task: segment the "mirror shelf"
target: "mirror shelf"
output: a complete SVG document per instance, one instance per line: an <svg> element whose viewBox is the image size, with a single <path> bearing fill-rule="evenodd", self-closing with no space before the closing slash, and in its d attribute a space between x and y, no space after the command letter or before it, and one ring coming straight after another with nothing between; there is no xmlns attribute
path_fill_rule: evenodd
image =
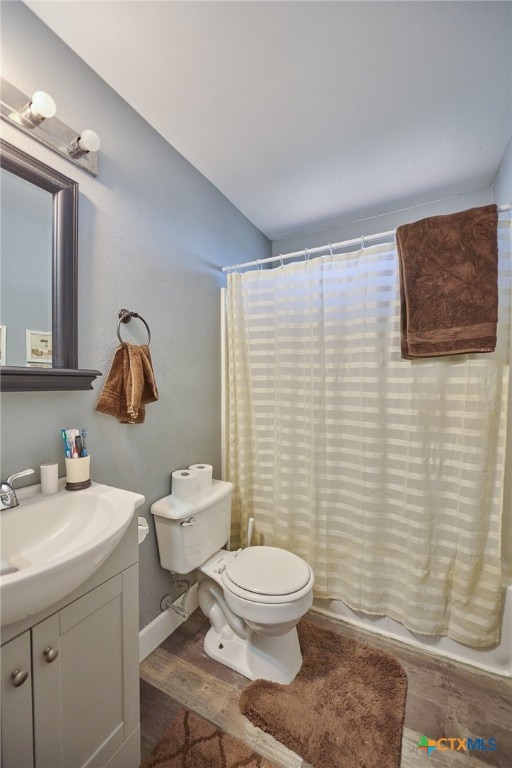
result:
<svg viewBox="0 0 512 768"><path fill-rule="evenodd" d="M78 369L77 327L78 321L77 298L77 267L78 183L61 174L10 144L0 139L0 164L2 168L52 194L52 295L51 299L53 350L51 368L22 367L2 365L0 369L0 386L2 391L38 391L91 389L93 380L102 373L95 370Z"/></svg>
<svg viewBox="0 0 512 768"><path fill-rule="evenodd" d="M98 371L82 369L48 369L28 368L3 366L0 374L1 392L83 390L92 389L92 384L96 377L102 374Z"/></svg>

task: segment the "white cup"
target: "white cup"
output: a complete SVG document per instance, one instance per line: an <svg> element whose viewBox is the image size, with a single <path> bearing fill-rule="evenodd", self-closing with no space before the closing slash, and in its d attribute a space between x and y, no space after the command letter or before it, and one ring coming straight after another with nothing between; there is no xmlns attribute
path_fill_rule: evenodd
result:
<svg viewBox="0 0 512 768"><path fill-rule="evenodd" d="M48 462L40 465L41 489L41 493L46 496L53 495L58 492L58 463Z"/></svg>

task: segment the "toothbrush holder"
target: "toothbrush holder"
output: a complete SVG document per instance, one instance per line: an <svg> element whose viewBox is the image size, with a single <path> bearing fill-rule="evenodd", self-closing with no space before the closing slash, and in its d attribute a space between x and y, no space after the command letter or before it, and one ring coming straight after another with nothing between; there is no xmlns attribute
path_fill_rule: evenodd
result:
<svg viewBox="0 0 512 768"><path fill-rule="evenodd" d="M66 472L66 481L65 490L72 491L81 490L87 488L91 485L90 474L90 456L79 458L65 458Z"/></svg>

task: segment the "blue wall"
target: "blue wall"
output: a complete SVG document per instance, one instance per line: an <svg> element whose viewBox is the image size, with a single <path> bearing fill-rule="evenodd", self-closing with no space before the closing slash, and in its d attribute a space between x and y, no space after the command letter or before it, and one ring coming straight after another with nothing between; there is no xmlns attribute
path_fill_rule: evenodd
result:
<svg viewBox="0 0 512 768"><path fill-rule="evenodd" d="M3 138L79 182L79 366L99 370L105 374L88 393L6 393L2 395L1 477L31 466L38 472L41 462L59 459L61 474L65 472L59 433L62 426L87 426L93 480L145 494L146 504L141 513L150 519L151 535L140 547L140 597L141 627L160 613L160 598L170 591L170 575L160 568L152 520L148 511L150 503L170 492L170 472L197 462L213 463L217 477L220 471L220 290L225 281L220 266L270 256L270 243L240 212L33 14L20 2L2 3L2 76L27 95L40 88L53 94L60 119L79 130L89 126L99 133L101 141L99 177L93 178L17 130L3 125ZM117 314L120 307L137 311L149 322L152 334L151 347L160 400L148 406L145 425L119 425L113 418L94 412L97 398L117 344ZM144 342L143 327L134 320L123 332L127 341Z"/></svg>

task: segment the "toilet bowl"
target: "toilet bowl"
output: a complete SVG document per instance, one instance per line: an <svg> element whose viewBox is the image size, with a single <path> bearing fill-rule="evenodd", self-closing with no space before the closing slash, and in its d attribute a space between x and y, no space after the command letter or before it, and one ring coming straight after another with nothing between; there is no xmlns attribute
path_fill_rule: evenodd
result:
<svg viewBox="0 0 512 768"><path fill-rule="evenodd" d="M201 577L198 589L199 605L212 624L205 640L205 650L209 656L227 665L251 679L260 678L282 683L290 683L301 668L302 660L296 625L312 604L313 573L309 565L300 558L282 549L263 546L250 547L235 553L222 550L209 559L200 569Z"/></svg>
<svg viewBox="0 0 512 768"><path fill-rule="evenodd" d="M302 659L296 625L312 604L314 577L311 567L300 557L283 549L266 546L255 546L232 552L223 548L229 535L232 484L214 480L211 487L185 499L177 499L170 495L152 504L151 511L154 516L161 563L163 567L178 574L185 574L196 568L199 573L198 594L199 606L212 623L205 639L205 651L211 657L251 679L261 678L281 683L291 683L302 665Z"/></svg>
<svg viewBox="0 0 512 768"><path fill-rule="evenodd" d="M268 634L278 634L280 630L286 631L295 625L312 604L312 590L314 579L312 569L304 560L285 550L266 546L246 548L236 555L222 573L222 582L227 605L250 626Z"/></svg>

